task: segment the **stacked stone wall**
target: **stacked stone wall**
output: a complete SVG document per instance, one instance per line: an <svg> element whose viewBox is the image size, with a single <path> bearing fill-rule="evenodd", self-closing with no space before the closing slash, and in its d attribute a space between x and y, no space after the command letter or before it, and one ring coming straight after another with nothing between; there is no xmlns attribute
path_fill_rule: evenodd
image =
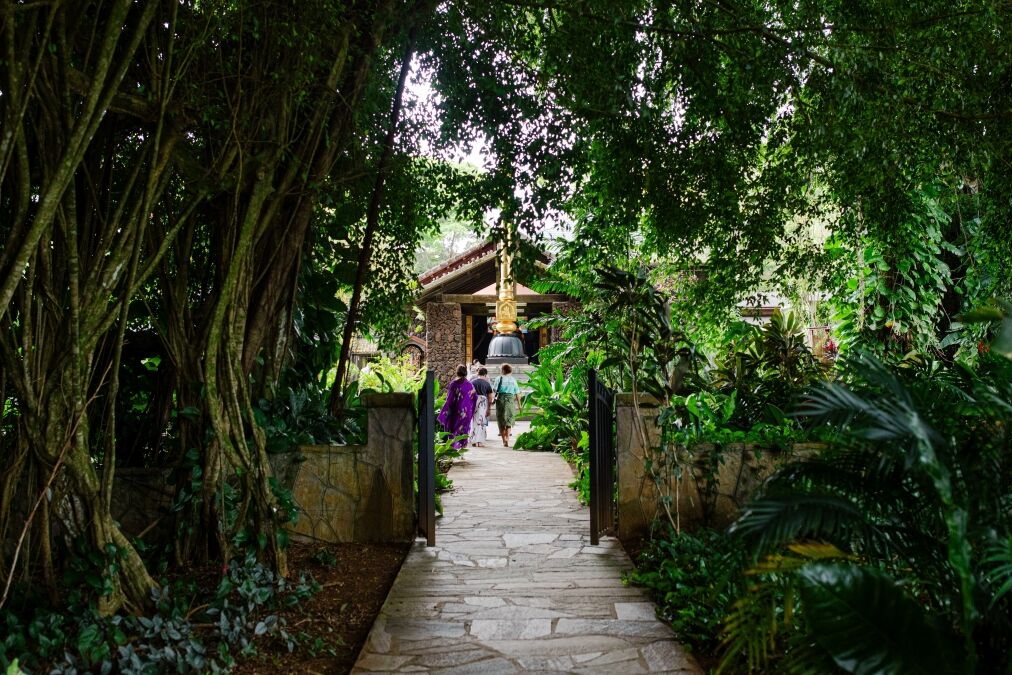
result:
<svg viewBox="0 0 1012 675"><path fill-rule="evenodd" d="M410 541L414 536L413 464L415 419L411 394L401 393L366 395L364 402L368 410L367 444L363 446L301 446L300 451L305 460L298 464L292 487L293 498L299 509L299 520L289 528L297 538L332 543Z"/></svg>
<svg viewBox="0 0 1012 675"><path fill-rule="evenodd" d="M427 367L435 371L436 377L444 389L448 385L457 366L465 362L463 353L462 312L459 304L430 302L426 304L426 323Z"/></svg>

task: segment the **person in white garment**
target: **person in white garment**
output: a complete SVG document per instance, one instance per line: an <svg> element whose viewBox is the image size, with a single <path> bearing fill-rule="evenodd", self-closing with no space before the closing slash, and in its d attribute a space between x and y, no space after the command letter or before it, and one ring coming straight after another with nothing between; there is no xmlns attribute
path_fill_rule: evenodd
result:
<svg viewBox="0 0 1012 675"><path fill-rule="evenodd" d="M488 379L488 370L484 367L479 367L475 378L471 381L476 399L474 407L469 444L480 448L487 439L488 416L491 406L493 389Z"/></svg>

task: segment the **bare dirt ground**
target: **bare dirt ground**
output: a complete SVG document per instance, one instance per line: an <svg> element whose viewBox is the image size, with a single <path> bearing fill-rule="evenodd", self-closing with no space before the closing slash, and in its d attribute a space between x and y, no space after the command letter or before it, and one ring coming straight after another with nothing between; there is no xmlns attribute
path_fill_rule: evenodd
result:
<svg viewBox="0 0 1012 675"><path fill-rule="evenodd" d="M287 622L289 632L298 636L298 645L291 654L280 640L257 641L257 655L241 661L233 672L242 674L265 673L346 673L350 671L408 551L408 544L365 544L297 545L290 550L292 579L305 572L311 573L321 588L315 595L297 606L281 613Z"/></svg>

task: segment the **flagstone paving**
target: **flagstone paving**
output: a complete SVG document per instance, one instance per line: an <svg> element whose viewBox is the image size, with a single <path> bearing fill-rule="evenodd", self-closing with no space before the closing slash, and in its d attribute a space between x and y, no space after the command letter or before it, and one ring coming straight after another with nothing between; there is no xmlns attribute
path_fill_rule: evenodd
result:
<svg viewBox="0 0 1012 675"><path fill-rule="evenodd" d="M597 547L589 545L589 514L568 487L573 473L557 454L516 451L496 443L484 448L472 448L451 471L455 491L443 495L444 514L437 527L437 547L427 548L417 541L405 562L352 672L512 673L517 672L612 673L702 673L691 657L680 647L668 626L654 617L654 607L641 589L624 586L620 576L633 566L617 540L604 538ZM495 434L494 423L489 430L490 443Z"/></svg>

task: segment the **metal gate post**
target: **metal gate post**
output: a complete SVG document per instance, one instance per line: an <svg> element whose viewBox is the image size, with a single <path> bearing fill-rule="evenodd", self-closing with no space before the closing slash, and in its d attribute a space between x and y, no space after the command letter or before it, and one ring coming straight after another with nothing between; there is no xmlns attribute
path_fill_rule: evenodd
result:
<svg viewBox="0 0 1012 675"><path fill-rule="evenodd" d="M589 453L590 512L591 545L597 545L601 534L609 533L613 530L615 522L614 503L615 459L612 403L613 393L598 380L596 370L591 369L588 374Z"/></svg>
<svg viewBox="0 0 1012 675"><path fill-rule="evenodd" d="M435 448L434 371L427 370L423 386L418 396L418 470L417 513L419 534L425 538L427 546L434 546L436 525L435 506Z"/></svg>

